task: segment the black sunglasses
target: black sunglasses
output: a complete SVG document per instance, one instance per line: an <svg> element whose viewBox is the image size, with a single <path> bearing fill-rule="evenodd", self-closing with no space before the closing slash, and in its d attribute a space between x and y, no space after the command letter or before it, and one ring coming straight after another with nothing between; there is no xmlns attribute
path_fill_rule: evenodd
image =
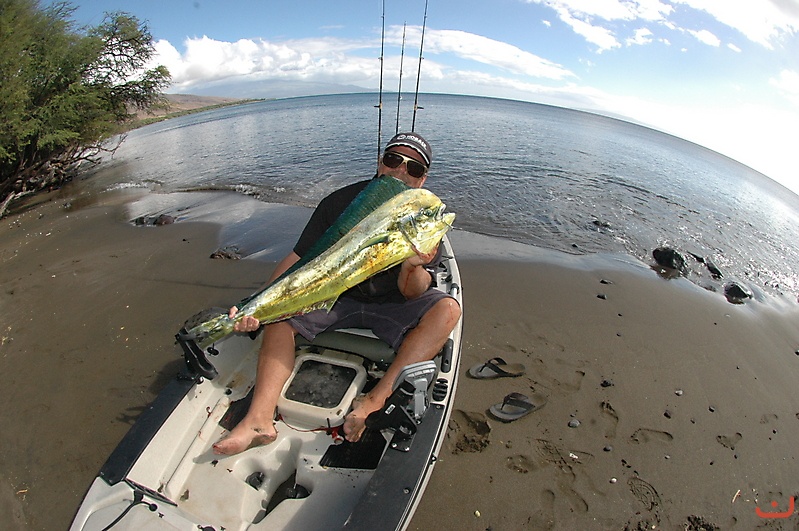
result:
<svg viewBox="0 0 799 531"><path fill-rule="evenodd" d="M408 175L415 178L422 178L427 172L428 168L423 164L411 158L395 152L387 151L382 155L382 163L389 168L397 168L405 162Z"/></svg>

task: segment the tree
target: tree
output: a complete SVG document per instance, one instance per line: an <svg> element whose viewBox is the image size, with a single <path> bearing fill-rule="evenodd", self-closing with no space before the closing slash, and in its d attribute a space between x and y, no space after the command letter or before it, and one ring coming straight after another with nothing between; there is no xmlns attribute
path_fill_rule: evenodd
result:
<svg viewBox="0 0 799 531"><path fill-rule="evenodd" d="M0 217L11 200L28 193L61 184L81 161L98 162L100 153L119 147L104 145L110 138L120 133L134 116L132 112L164 103L162 92L170 82L169 72L162 66L147 68L154 54L153 39L146 25L127 13L107 13L100 26L77 30L70 18L75 9L67 2L56 2L43 9L36 0L0 0Z"/></svg>

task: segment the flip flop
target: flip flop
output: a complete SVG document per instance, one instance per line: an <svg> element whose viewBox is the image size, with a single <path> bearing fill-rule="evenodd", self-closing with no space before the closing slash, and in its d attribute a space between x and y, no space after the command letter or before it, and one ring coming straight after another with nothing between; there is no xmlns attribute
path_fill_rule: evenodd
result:
<svg viewBox="0 0 799 531"><path fill-rule="evenodd" d="M497 419L504 422L510 422L518 419L540 408L544 404L538 405L533 404L527 396L517 392L513 392L505 396L502 403L493 405L489 408L489 412Z"/></svg>
<svg viewBox="0 0 799 531"><path fill-rule="evenodd" d="M495 357L483 363L477 364L470 368L468 372L471 377L478 379L491 379L501 377L516 377L524 374L525 370L524 365L517 363L509 364L503 359L499 357Z"/></svg>

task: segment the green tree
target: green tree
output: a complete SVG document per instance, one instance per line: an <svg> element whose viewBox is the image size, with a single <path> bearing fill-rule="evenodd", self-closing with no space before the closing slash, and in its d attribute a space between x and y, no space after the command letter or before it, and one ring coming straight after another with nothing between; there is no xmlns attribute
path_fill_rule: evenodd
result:
<svg viewBox="0 0 799 531"><path fill-rule="evenodd" d="M43 8L37 0L0 0L0 217L11 200L25 194L62 183L81 161L98 162L101 152L116 149L120 143L104 144L112 137L120 133L138 110L164 104L162 92L169 84L170 76L165 67L146 68L154 54L153 39L146 25L127 13L108 13L98 27L77 29L71 19L74 8L67 2L56 2Z"/></svg>

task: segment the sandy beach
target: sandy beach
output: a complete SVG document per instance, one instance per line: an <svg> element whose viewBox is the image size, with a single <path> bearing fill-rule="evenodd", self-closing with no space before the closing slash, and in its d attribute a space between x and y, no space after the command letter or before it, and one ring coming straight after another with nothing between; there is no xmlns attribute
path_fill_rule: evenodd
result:
<svg viewBox="0 0 799 531"><path fill-rule="evenodd" d="M410 529L516 530L527 529L797 529L799 512L782 518L762 518L756 512L785 512L792 497L799 497L799 393L799 306L796 302L729 304L721 293L706 291L681 278L666 280L648 265L620 255L575 256L456 231L451 236L463 275L465 316L463 360L449 436ZM7 405L0 414L0 520L6 529L67 529L89 483L130 426L178 369L182 359L172 337L187 317L208 306L229 306L258 288L298 233L308 209L268 205L230 194L208 194L203 201L232 201L251 221L243 225L184 220L158 227L138 227L129 222L141 213L127 204L146 193L137 190L82 196L76 186L31 199L31 204L0 221L0 369L5 378L0 400ZM511 424L492 420L486 410L514 390L546 404L539 410ZM465 375L470 366L496 356L527 367L519 378L476 380ZM237 245L259 259L214 260L209 255L225 245Z"/></svg>

